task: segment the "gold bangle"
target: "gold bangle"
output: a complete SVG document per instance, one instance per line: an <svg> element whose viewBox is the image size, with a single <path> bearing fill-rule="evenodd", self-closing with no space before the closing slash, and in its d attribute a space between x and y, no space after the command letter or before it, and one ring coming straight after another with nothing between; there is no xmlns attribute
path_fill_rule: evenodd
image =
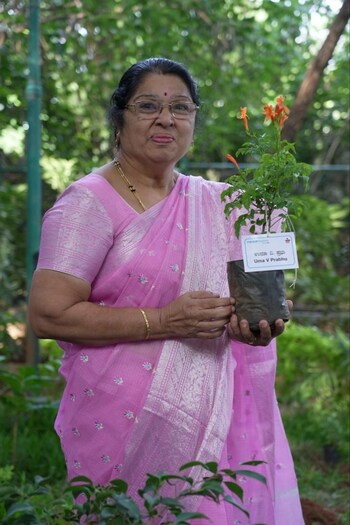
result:
<svg viewBox="0 0 350 525"><path fill-rule="evenodd" d="M146 314L144 310L140 308L141 309L139 309L144 319L146 329L146 333L145 340L148 340L150 336L150 326L149 321Z"/></svg>

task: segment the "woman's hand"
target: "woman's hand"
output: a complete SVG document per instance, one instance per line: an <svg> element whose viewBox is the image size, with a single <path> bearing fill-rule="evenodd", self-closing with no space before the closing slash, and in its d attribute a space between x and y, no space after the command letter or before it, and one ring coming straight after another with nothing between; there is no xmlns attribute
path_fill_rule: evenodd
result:
<svg viewBox="0 0 350 525"><path fill-rule="evenodd" d="M195 338L213 339L222 335L226 326L230 319L234 310L233 304L234 300L229 297L221 297L217 294L206 291L197 291L195 292L187 292L166 306L159 310L159 323L161 331L168 337Z"/></svg>
<svg viewBox="0 0 350 525"><path fill-rule="evenodd" d="M239 322L236 315L232 314L228 327L228 333L231 339L255 346L267 346L273 338L282 334L285 328L285 324L282 319L276 320L273 329L266 320L261 320L259 323L260 332L258 336L251 331L247 320L242 320ZM293 301L287 300L289 310L291 311L293 307Z"/></svg>

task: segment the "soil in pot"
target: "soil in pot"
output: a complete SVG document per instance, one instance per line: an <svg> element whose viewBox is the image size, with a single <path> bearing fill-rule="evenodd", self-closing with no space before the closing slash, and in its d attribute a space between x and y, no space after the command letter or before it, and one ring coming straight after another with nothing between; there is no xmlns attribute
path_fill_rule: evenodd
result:
<svg viewBox="0 0 350 525"><path fill-rule="evenodd" d="M286 323L290 318L290 314L285 295L285 285L284 274L282 270L277 270L254 272L245 272L243 260L231 261L227 263L227 270L229 287L231 296L235 298L236 302L235 306L237 316L239 320L246 319L249 323L251 331L257 335L259 334L259 321L264 319L268 321L273 332L274 326L274 322L278 319L283 319Z"/></svg>

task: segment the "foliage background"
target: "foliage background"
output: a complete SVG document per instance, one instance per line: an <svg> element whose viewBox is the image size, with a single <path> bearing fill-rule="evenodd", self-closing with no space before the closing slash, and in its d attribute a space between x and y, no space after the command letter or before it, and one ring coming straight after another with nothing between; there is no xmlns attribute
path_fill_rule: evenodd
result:
<svg viewBox="0 0 350 525"><path fill-rule="evenodd" d="M110 159L111 153L109 135L105 122L105 111L111 94L124 70L134 62L149 56L166 56L184 62L200 85L202 100L202 124L189 160L222 162L226 152L236 149L244 137L240 124L235 119L240 106L248 106L253 117L259 120L262 104L273 101L278 94L285 94L287 105L291 105L309 63L315 55L327 33L327 27L341 5L340 0L292 0L285 2L274 0L175 0L142 2L135 0L55 0L50 2L41 0L41 36L43 103L42 111L44 176L56 187L62 188L69 177L85 174L95 165ZM348 34L344 34L324 75L303 128L297 139L297 149L303 161L314 163L348 163L348 101L349 93L347 55ZM0 38L2 80L0 90L0 141L7 163L19 162L23 155L23 139L26 126L26 108L25 91L27 67L28 35L27 17L28 1L5 0L0 8L2 18Z"/></svg>
<svg viewBox="0 0 350 525"><path fill-rule="evenodd" d="M105 117L109 99L123 71L134 62L149 56L167 56L185 63L199 84L202 98L201 121L193 148L179 166L186 171L212 178L225 178L233 172L223 163L227 152L234 153L245 138L242 122L236 119L240 106L248 106L252 130L262 126L262 104L273 102L278 94L284 94L287 105L291 106L310 61L315 57L341 4L341 0L205 0L149 0L145 2L134 0L41 0L42 142L43 212L52 204L56 196L70 181L87 173L95 166L111 160L112 143ZM325 164L330 166L327 172L315 170L311 182L312 194L325 202L322 212L318 202L309 203L318 215L308 217L309 233L301 237L299 249L307 276L299 275L300 282L317 280L316 302L312 297L314 290L292 292L293 298L324 306L330 301L333 307L344 304L344 294L347 289L349 182L347 171L337 171L337 164L349 165L349 78L348 55L349 31L347 26L326 69L303 126L296 139L298 160L316 165ZM0 244L10 264L3 264L0 273L1 301L9 304L25 295L23 252L25 244L25 135L27 128L26 84L28 69L28 1L6 0L0 5L0 62L2 78L0 84L0 181L11 183L1 193ZM310 247L310 238L317 242L324 236L332 235L334 250L328 242L317 252ZM339 219L327 223L327 202L338 206ZM315 274L319 268L328 272L325 279Z"/></svg>

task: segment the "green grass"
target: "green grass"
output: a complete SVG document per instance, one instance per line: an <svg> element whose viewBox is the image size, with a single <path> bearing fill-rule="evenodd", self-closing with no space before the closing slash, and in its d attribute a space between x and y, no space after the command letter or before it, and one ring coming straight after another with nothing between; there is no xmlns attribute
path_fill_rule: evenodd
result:
<svg viewBox="0 0 350 525"><path fill-rule="evenodd" d="M349 464L348 460L341 458L337 464L326 463L323 458L323 454L321 450L315 447L313 442L295 444L291 443L297 476L298 477L300 494L302 498L307 498L316 502L328 509L332 510L337 514L339 521L339 525L347 525L350 523L349 500Z"/></svg>
<svg viewBox="0 0 350 525"><path fill-rule="evenodd" d="M61 451L59 439L53 429L53 425L55 416L55 411L51 409L45 409L27 414L19 415L16 443L14 442L13 433L15 421L15 417L8 413L8 409L0 408L0 468L10 464L14 466L16 476L25 473L27 479L34 479L34 475L40 475L44 477L49 477L53 480L61 479L65 479L65 462Z"/></svg>

